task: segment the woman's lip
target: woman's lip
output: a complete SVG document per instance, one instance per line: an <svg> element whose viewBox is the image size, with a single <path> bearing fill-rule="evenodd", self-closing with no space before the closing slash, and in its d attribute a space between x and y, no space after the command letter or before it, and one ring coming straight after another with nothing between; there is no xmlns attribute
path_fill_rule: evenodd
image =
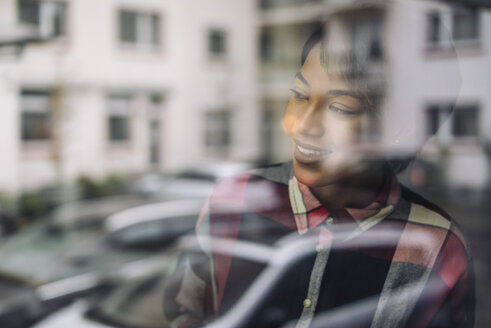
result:
<svg viewBox="0 0 491 328"><path fill-rule="evenodd" d="M328 148L325 148L316 146L306 143L300 142L299 140L295 139L293 139L293 140L296 145L308 150L320 152L330 152L332 151Z"/></svg>
<svg viewBox="0 0 491 328"><path fill-rule="evenodd" d="M329 149L316 147L308 144L301 143L294 139L294 156L297 161L306 164L312 164L317 163L321 161L327 157L332 151Z"/></svg>

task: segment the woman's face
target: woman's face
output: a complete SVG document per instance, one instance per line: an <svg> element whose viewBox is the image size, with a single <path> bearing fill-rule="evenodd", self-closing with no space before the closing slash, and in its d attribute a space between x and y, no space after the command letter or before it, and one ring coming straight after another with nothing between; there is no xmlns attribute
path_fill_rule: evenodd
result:
<svg viewBox="0 0 491 328"><path fill-rule="evenodd" d="M320 61L321 46L319 42L311 51L296 78L291 97L285 111L283 124L290 140L293 154L294 173L299 181L311 187L327 186L366 171L369 165L366 152L362 149L361 140L369 122L369 116L362 102L344 80L335 76L329 76Z"/></svg>

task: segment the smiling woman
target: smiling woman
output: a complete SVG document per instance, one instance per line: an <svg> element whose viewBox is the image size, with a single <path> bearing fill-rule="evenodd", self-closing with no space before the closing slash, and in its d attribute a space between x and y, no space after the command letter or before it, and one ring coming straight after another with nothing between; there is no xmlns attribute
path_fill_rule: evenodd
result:
<svg viewBox="0 0 491 328"><path fill-rule="evenodd" d="M293 168L298 181L310 187L322 203L332 208L339 208L348 205L368 205L376 196L372 192L376 192L382 184L384 167L382 156L373 153L367 143L371 122L377 118L373 95L381 93L368 88L369 82L363 69L361 60L348 53L343 57L339 54L332 54L321 31L317 31L306 43L302 68L296 76L291 98L286 108L283 120L283 125L290 139L293 156ZM347 60L335 60L339 58L347 58Z"/></svg>
<svg viewBox="0 0 491 328"><path fill-rule="evenodd" d="M298 327L471 327L473 323L473 279L468 249L459 229L445 212L399 184L386 159L386 154L371 135L375 123L381 119L382 78L373 73L366 59L340 47L333 36L320 31L313 34L304 47L300 72L296 74L289 101L284 114L283 125L291 143L293 161L252 171L219 181L198 221L197 232L202 248L202 253L184 254L166 291L164 309L174 327L198 327L216 320L217 327ZM244 265L238 253L239 240L280 247L293 244L295 239L314 240L310 252L292 260L294 264L277 269L278 262ZM257 284L266 281L273 274L264 268L276 268L277 279L268 283L264 295L251 296L247 291L262 290ZM227 253L218 247L218 240L229 239Z"/></svg>

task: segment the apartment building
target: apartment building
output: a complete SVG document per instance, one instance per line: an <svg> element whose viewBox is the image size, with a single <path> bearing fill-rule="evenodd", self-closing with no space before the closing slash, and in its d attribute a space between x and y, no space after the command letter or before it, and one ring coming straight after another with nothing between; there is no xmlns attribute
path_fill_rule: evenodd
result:
<svg viewBox="0 0 491 328"><path fill-rule="evenodd" d="M69 183L82 174L98 177L111 173L128 173L152 170L171 170L210 158L244 159L257 157L259 150L259 132L254 130L259 121L256 91L256 47L254 22L256 9L254 1L232 0L210 0L198 2L191 0L4 0L2 19L34 26L44 41L27 45L15 58L0 59L0 103L2 107L2 153L4 160L0 168L0 190L15 191L32 188L59 181Z"/></svg>
<svg viewBox="0 0 491 328"><path fill-rule="evenodd" d="M342 41L336 40L330 42L344 42L354 52L367 59L369 68L383 77L383 85L380 90L385 92L381 106L382 118L374 131L378 144L396 156L419 152L421 158L442 169L442 174L450 185L458 187L483 188L489 183L489 146L491 138L491 94L488 90L491 84L487 73L491 68L491 15L489 10L471 1L448 1L392 0L388 1L316 0L258 0L260 32L262 130L263 134L263 155L273 162L288 157L289 149L279 124L295 74L299 70L301 49L307 37L316 29L323 25Z"/></svg>

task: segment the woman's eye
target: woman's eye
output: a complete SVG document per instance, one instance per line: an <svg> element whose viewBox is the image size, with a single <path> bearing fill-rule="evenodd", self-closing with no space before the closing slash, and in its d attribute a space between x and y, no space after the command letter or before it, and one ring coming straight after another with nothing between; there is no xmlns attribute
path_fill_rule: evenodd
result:
<svg viewBox="0 0 491 328"><path fill-rule="evenodd" d="M306 95L302 93L295 89L290 89L294 98L298 100L309 100L309 97Z"/></svg>
<svg viewBox="0 0 491 328"><path fill-rule="evenodd" d="M344 105L337 103L331 103L328 108L332 111L333 111L340 114L348 116L358 116L362 114L362 112L356 110Z"/></svg>

